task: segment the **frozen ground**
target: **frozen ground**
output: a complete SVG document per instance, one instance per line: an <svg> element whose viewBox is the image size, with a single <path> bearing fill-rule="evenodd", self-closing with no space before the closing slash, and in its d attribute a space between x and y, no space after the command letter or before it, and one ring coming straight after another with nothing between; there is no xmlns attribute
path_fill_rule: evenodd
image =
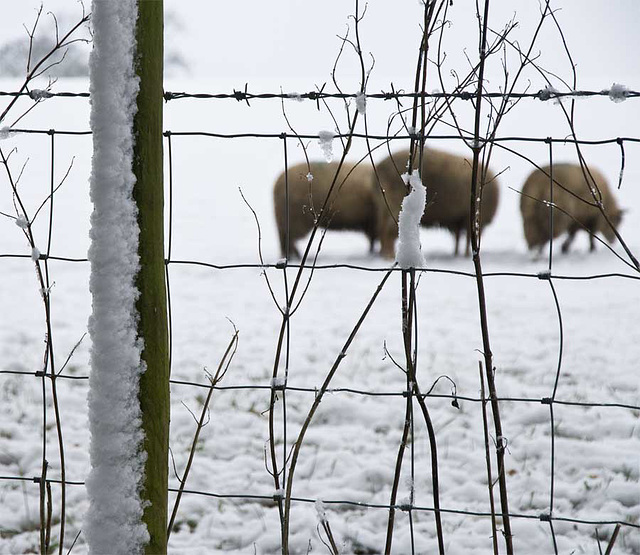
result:
<svg viewBox="0 0 640 555"><path fill-rule="evenodd" d="M304 442L293 492L297 498L323 499L334 535L343 553L379 553L384 543L387 510L325 503L330 500L388 504L405 409L405 377L384 353L384 343L395 359L401 359L400 280L396 274L388 282L339 369L332 386L397 395L367 396L336 391L325 398ZM529 517L512 520L517 554L553 554L550 526L537 517L549 511L551 478L550 407L535 400L552 395L558 362L559 325L550 285L534 277L495 276L486 278L490 333L500 396L533 400L502 403L511 512ZM241 188L260 218L266 262L279 259L271 202L271 186L283 163L281 139L219 139L175 136L172 140L173 183L172 260L229 264L258 262L256 224L237 191ZM554 256L553 275L579 277L612 273L634 276L583 280L553 279L562 313L564 346L557 401L639 406L640 333L637 326L640 292L638 276L602 246L591 256L582 237L570 256ZM269 386L280 318L259 268L216 269L177 263L170 266L173 331L173 379L206 384L205 368L215 368L233 332L227 317L240 329L240 346L223 386ZM630 408L555 404L554 515L559 518L640 523L640 411ZM478 359L481 341L474 279L437 270L471 272L471 261L450 256L452 241L447 233L429 230L422 233L429 270L421 275L419 290L419 380L424 391L442 374L455 382L459 397L479 397ZM264 464L269 390L231 388L214 393L210 424L203 430L187 489L223 495L273 495L274 486ZM0 553L37 551L38 486L29 479L40 474L42 451L42 396L40 379L25 375L0 373L0 476L30 480L0 479ZM383 274L340 267L316 271L305 299L291 322L290 387L318 388ZM171 553L278 553L279 543L278 511L271 502L186 494L170 542ZM442 508L485 513L489 511L480 404L462 399L457 410L446 397L427 399L437 434ZM42 366L44 319L31 259L1 258L0 267L0 370L34 373ZM84 259L88 243L90 138L86 136L56 136L56 180L61 179L74 155L72 173L54 199L52 254ZM535 261L525 250L515 192L530 169L519 159L498 151L494 165L503 170L499 215L484 237L484 271L534 274L547 268L547 259ZM230 100L168 102L165 127L173 131L280 132L286 129L277 103L247 105ZM51 261L53 334L58 368L85 332L90 308L87 264ZM88 473L87 380L63 379L59 385L68 480L82 482ZM30 159L20 183L32 212L46 197L49 185L50 137L17 135L2 143L17 147L16 167ZM198 414L206 390L174 384L171 447L179 473L184 467L195 426L187 407ZM490 519L445 512L443 519L448 554L490 553ZM87 130L89 108L84 100L50 99L20 124L24 127ZM640 252L638 147L628 143L624 184L617 196L630 211L620 230L635 253ZM346 263L370 268L385 267L383 259L367 257L365 238L349 233L328 233L319 261L323 264ZM560 553L599 553L596 528L604 546L615 526L559 521L553 524ZM586 114L596 106L607 123L599 127L586 119L584 136L604 138L633 134L634 110L597 98L577 105ZM323 552L314 503L296 502L292 512L292 549L294 553ZM414 437L416 506L432 507L429 448L423 422L418 418ZM503 134L566 136L566 130L541 125L540 112L554 107L537 104ZM287 392L287 444L289 448L313 400L313 392ZM66 547L81 529L87 501L83 485L68 486ZM326 115L292 101L286 105L298 133L314 133L330 126ZM417 553L432 553L436 544L432 512L420 510L412 515ZM619 146L587 148L587 157L615 183L619 169ZM0 218L0 253L29 253L23 236L10 219ZM47 448L51 479L60 474L50 397L47 393ZM397 513L393 553L410 553L409 518ZM64 372L71 377L87 376L89 343L86 337ZM639 529L624 527L613 553L640 554ZM533 159L545 160L547 146L517 145ZM383 101L366 107L373 122L386 122ZM398 500L407 500L410 460L407 453ZM0 211L12 212L11 198L3 175ZM49 213L39 215L37 239L45 245ZM268 270L282 305L282 270ZM58 90L86 90L86 82L60 82ZM292 140L288 146L291 164L303 157ZM441 379L433 393L451 394L451 383ZM54 519L59 512L59 488L53 485ZM214 90L211 84L192 82L190 90ZM277 412L278 438L283 442L282 411ZM557 159L571 157L568 147L558 146ZM255 88L278 91L276 82L264 82ZM85 553L82 533L72 552ZM320 148L312 142L309 155L321 158ZM223 83L214 89L229 91L238 83Z"/></svg>

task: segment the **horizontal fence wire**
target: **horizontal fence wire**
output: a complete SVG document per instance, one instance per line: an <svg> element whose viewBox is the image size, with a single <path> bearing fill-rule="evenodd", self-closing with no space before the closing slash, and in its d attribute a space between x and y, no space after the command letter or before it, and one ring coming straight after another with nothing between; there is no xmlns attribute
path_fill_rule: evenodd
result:
<svg viewBox="0 0 640 555"><path fill-rule="evenodd" d="M401 273L403 269L384 266L368 266L346 263L316 264L300 264L289 262L285 264L280 262L270 263L254 263L218 264L196 260L173 260L165 259L165 266L176 265L199 266L217 270L248 269L276 269L281 270L286 268L295 269L318 270L346 269L367 272L390 272ZM544 271L534 273L503 271L483 272L483 277L493 278L502 277L513 277L543 280L555 279L567 281L586 281L613 278L622 278L640 281L640 274L629 274L617 272L583 275L557 274ZM465 271L442 268L418 267L416 271L422 273L444 274L472 278L476 277L474 273ZM39 259L75 263L89 263L88 258L74 258L52 255L47 256L41 252ZM12 253L0 254L0 258L27 259L31 260L32 256L28 254Z"/></svg>
<svg viewBox="0 0 640 555"><path fill-rule="evenodd" d="M618 520L581 519L558 516L551 516L547 513L527 514L510 512L509 516L518 519L538 520L545 522L553 521L587 525L612 525L617 524L640 530L640 524ZM348 500L322 499L322 503L326 505L340 505L366 509L381 509L386 510L395 509L407 512L413 511L435 513L436 509L432 507L418 505L373 503ZM251 494L227 494L197 490L181 489L169 487L167 491L174 493L181 491L186 494L223 499L275 503L281 498L280 494L267 495ZM442 508L437 511L444 514L479 517L490 517L491 513L487 512L458 509L450 509ZM0 476L0 480L24 482L41 483L41 479L38 475L33 477L19 476ZM292 501L309 504L316 504L319 499L298 497L291 497ZM86 482L78 480L65 480L63 484L71 486L84 486ZM48 478L43 482L54 485L61 485L63 480Z"/></svg>
<svg viewBox="0 0 640 555"><path fill-rule="evenodd" d="M576 139L569 137L556 138L549 137L509 136L507 137L495 137L485 143L497 144L511 142L544 143L552 143L572 145L599 145L629 143L640 143L640 137L625 136L603 139ZM288 132L258 133L218 133L202 131L179 131L165 130L164 137L197 136L225 139L257 138L262 139L320 139L319 134L296 134ZM44 129L8 128L1 131L8 135L16 134L69 135L92 135L91 131ZM334 138L346 138L351 137L363 139L370 139L384 141L396 141L421 138L419 133L409 134L383 135L354 133L335 133ZM430 134L427 138L431 140L452 141L460 141L471 140L472 136L448 135L438 135Z"/></svg>
<svg viewBox="0 0 640 555"><path fill-rule="evenodd" d="M287 391L317 395L319 388L283 385L247 384L225 385L212 385L208 383L174 379L170 379L171 385L184 386L219 391L241 391L245 390L268 391ZM494 399L500 402L511 402L549 405L553 404L588 408L592 407L617 408L640 411L640 405L592 401L572 401L542 397L520 397L498 396ZM407 391L380 391L364 390L346 387L326 388L326 394L344 393L368 397L406 397L411 394ZM476 403L481 403L487 400L480 397L452 394L430 393L424 393L420 396L425 399L446 399L452 401L466 401ZM0 375L8 375L31 376L39 378L51 378L51 374L45 374L41 371L0 370ZM55 379L85 381L89 379L88 375L57 373Z"/></svg>

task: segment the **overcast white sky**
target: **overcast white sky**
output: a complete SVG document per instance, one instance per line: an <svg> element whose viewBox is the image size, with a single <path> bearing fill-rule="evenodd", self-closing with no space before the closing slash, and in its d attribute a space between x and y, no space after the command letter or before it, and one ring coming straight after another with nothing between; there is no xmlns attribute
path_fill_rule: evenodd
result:
<svg viewBox="0 0 640 555"><path fill-rule="evenodd" d="M176 36L166 36L169 44L178 45L191 67L191 75L199 79L234 78L247 81L263 77L300 78L315 82L326 81L339 45L336 35L344 32L349 14L353 12L355 2L347 0L288 0L225 2L206 0L165 0L165 9L178 15L183 25L182 30L170 29ZM640 45L640 2L636 0L555 0L552 4L560 9L557 14L583 79L579 84L585 87L605 86L615 81L640 88L640 66L637 62ZM376 60L375 74L381 83L405 81L405 86L410 83L420 31L421 6L419 0L369 0L367 15L361 26L363 49L372 52ZM449 32L452 40L448 55L462 54L463 46L474 57L476 31L474 17L475 2L471 0L455 0L449 16L454 24ZM536 23L540 0L492 0L490 20L497 29L514 15L525 31ZM0 19L0 36L9 39L25 33L21 25L31 23L41 0L22 0L18 2L3 1L3 13ZM44 8L58 14L79 12L80 8L75 0L44 0ZM544 51L551 60L559 58L558 43ZM90 10L91 0L85 0L84 5Z"/></svg>

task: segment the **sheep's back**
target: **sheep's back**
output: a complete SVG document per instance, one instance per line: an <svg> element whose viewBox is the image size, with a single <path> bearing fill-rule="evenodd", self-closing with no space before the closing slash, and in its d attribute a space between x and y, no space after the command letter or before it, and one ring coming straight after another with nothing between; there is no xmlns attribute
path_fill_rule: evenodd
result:
<svg viewBox="0 0 640 555"><path fill-rule="evenodd" d="M373 193L370 168L363 164L354 167L353 164L343 164L331 197L327 210L320 221L320 225L335 228L359 228L369 224L374 210L373 201ZM291 220L300 220L312 225L315 217L319 214L326 199L338 167L338 163L312 162L308 165L303 163L290 167L288 171L288 191ZM286 187L284 171L278 178L274 186L274 206L278 223L283 221L285 216L285 205ZM314 178L310 181L307 176L310 172Z"/></svg>

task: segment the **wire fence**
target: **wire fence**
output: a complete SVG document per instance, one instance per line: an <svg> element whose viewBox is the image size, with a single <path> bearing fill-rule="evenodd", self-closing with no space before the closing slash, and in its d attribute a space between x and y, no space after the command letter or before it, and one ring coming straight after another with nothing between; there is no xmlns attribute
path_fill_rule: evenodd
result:
<svg viewBox="0 0 640 555"><path fill-rule="evenodd" d="M640 403L621 402L604 395L600 398L582 398L565 387L559 393L559 384L567 373L564 364L565 350L572 345L565 324L566 314L561 306L558 284L567 282L576 288L579 282L640 283L640 267L631 247L625 242L604 206L602 193L592 176L590 191L594 199L585 203L600 211L619 241L621 249L615 249L595 236L595 227L586 230L608 249L608 254L624 267L624 271L600 271L579 275L564 271L556 271L554 248L554 219L563 214L573 219L579 229L586 226L554 201L554 165L556 149L567 144L575 148L586 182L591 174L581 151L582 147L616 145L619 149L617 189L624 184L628 158L626 148L636 146L640 141L637 136L614 136L591 140L579 139L575 130L573 109L567 110L561 102L570 103L580 98L607 97L616 103L625 100L633 102L640 96L640 92L616 85L596 90L579 90L574 84L559 92L552 86L548 74L540 70L530 52L510 40L511 23L491 42L487 40L487 13L484 18L484 33L478 65L472 64L468 77L456 76L457 85L447 92L426 92L426 55L428 39L444 29L438 22L446 20L448 2L426 2L423 41L417 65L415 91L395 90L373 93L366 91L368 76L359 41L358 26L364 13L360 14L357 1L353 23L356 33L355 40L344 37L342 47L353 46L362 70L360 91L344 93L332 75L338 92L325 92L325 86L304 93L282 92L249 92L249 85L227 92L164 92L164 100L169 104L236 101L250 107L254 101L279 101L288 131L225 133L200 130L191 131L168 129L164 130L166 170L166 224L165 273L168 299L169 355L173 378L171 382L173 397L181 398L183 390L199 403L200 417L183 403L195 422L195 432L188 446L179 431L172 430L172 445L180 445L183 452L171 456L170 465L174 475L169 490L175 503L169 523L169 533L178 533L186 525L192 529L189 516L176 520L181 498L201 498L210 503L197 517L215 509L213 500L233 502L235 508L258 505L269 511L269 522L277 523L279 538L277 547L265 547L265 552L308 553L320 542L334 555L350 548L353 553L434 552L444 553L446 544L453 538L473 534L466 528L476 519L488 524L483 530L490 531L491 547L495 555L501 552L499 545L503 540L508 554L514 553L514 537L519 547L530 553L561 553L575 539L563 525L588 528L583 535L591 538L602 554L601 539L607 542L605 553L610 554L616 544L635 553L640 544L635 538L640 528L637 515L632 512L640 503L626 500L623 509L613 511L599 503L600 513L591 507L583 508L580 499L566 493L567 484L562 484L558 472L560 446L568 450L569 444L561 442L564 420L557 415L558 410L580 411L601 409L634 420L640 413ZM186 179L176 153L186 140L231 142L242 139L257 139L264 143L279 141L285 186L284 202L287 219L285 234L287 245L291 236L290 207L291 187L289 172L292 144L301 146L309 167L305 141L325 141L326 137L319 133L296 133L283 106L286 100L305 102L317 110L326 109L336 124L337 132L331 137L341 141L343 151L338 168L342 165L353 141L359 140L366 144L366 154L359 162L374 161L372 156L400 144L410 143L409 168L421 167L425 144L450 144L454 141L462 142L473 154L473 160L468 161L471 171L471 194L468 198L471 220L467 222L468 240L472 248L473 271L430 264L420 267L402 268L378 257L359 264L347 262L326 263L319 257L326 233L320 224L325 213L334 216L329 199L334 186L340 189L337 170L326 198L318 199L322 207L314 217L314 224L301 260L292 259L286 249L281 260L271 261L263 258L261 219L241 192L242 197L255 221L259 255L235 258L232 262L215 261L215 253L189 258L175 255L176 218L174 208L184 190L182 185ZM67 425L62 415L70 402L57 386L61 383L83 385L89 379L88 368L72 368L71 362L83 339L73 346L66 357L61 356L54 338L66 324L58 319L55 290L57 280L52 263L73 267L88 265L88 258L63 256L53 245L53 237L60 221L54 206L63 185L73 169L71 164L60 180L58 145L62 137L90 137L91 130L21 128L15 125L0 129L0 140L7 141L26 136L40 135L48 137L48 151L35 150L32 157L42 160L49 159L46 194L31 215L22 199L21 179L25 168L14 163L15 149L0 144L0 154L5 178L9 185L12 206L2 209L1 216L14 221L24 234L31 252L27 254L9 249L0 242L0 264L14 260L26 265L16 271L21 280L20 287L33 287L25 277L35 264L39 295L43 304L42 322L46 331L42 361L37 370L0 367L0 381L12 377L26 381L36 377L40 408L36 426L33 419L17 418L7 439L8 446L17 434L32 438L36 433L38 445L38 474L22 471L22 463L13 456L0 454L0 500L18 487L24 492L25 518L17 526L0 523L0 541L23 533L37 538L35 550L47 553L52 545L55 523L60 525L58 552L72 551L81 537L81 524L74 522L82 511L83 496L72 497L72 490L81 491L86 476L77 475L79 451L86 458L88 445L67 432ZM227 275L240 270L260 272L268 291L260 294L275 306L277 321L273 327L262 331L260 336L251 338L262 341L252 362L267 368L267 377L244 379L230 385L221 383L228 369L233 367L233 357L237 350L237 329L214 375L207 372L201 381L176 377L176 334L179 330L173 305L179 288L174 282L174 270L200 268L212 275L222 272ZM482 190L478 188L492 151L502 151L533 168L541 169L540 162L523 153L523 145L536 144L546 148L546 161L550 167L548 199L541 201L548 210L548 252L544 270L525 270L487 271L483 270L479 215ZM349 491L341 496L333 483L328 495L319 489L317 495L293 495L294 488L301 480L301 448L310 442L308 431L320 426L318 415L322 401L326 406L329 395L339 404L353 397L362 402L372 399L382 401L374 410L382 410L398 399L404 405L404 415L397 427L382 428L381 439L366 455L376 455L390 467L378 469L389 476L373 494ZM499 278L520 283L535 280L548 286L554 312L554 325L557 330L557 357L553 366L553 379L535 389L543 394L503 394L492 353L487 313L491 303L485 295L485 284ZM418 353L425 352L417 326L425 325L418 312L419 282L432 276L456 277L473 281L477 288L477 306L464 306L468 313L480 313L479 324L482 348L478 350L479 377L467 381L463 390L447 373L428 378L431 386L421 388L423 364L418 365ZM307 301L310 284L322 276L330 275L346 270L352 283L364 276L375 278L368 299L359 310L352 327L345 332L341 327L340 346L334 358L324 352L321 359L324 370L309 377L311 384L296 385L296 325L293 317ZM264 440L264 450L257 455L252 451L240 452L235 447L233 458L255 466L256 457L264 468L260 474L267 477L270 486L250 484L233 492L197 486L204 480L195 480L190 471L205 463L199 453L203 441L199 434L210 420L208 415L229 414L229 410L239 413L259 413L263 430L254 433ZM368 321L377 317L372 315L383 292L389 290L392 277L400 280L401 329L396 335L401 338L403 357L397 360L392 355L393 349L384 344L385 366L402 371L403 382L395 381L373 388L348 381L348 385L335 385L338 371ZM544 473L544 491L536 492L543 500L529 503L517 502L518 509L508 506L517 472L526 473L526 461L517 468L510 467L506 460L510 452L512 434L523 434L527 427L526 422L514 430L512 421L503 421L501 410L513 405L517 411L539 406L546 413L535 421L548 429L548 438L543 434L547 454L545 463L538 461L536 473ZM444 488L442 477L446 468L458 455L447 454L448 440L443 454L441 439L451 421L443 417L451 407L460 411L462 402L471 404L482 423L471 432L471 442L481 446L480 452L467 454L466 462L479 458L482 464L473 468L472 473L482 468L483 477L472 476L483 485L484 501L454 503L445 490L451 486L450 476ZM499 121L520 101L531 102L557 102L561 107L570 129L566 136L504 136L497 133ZM501 90L488 91L483 80L485 59L508 47L516 50L523 68L528 65L539 71L547 86L535 92L516 90L510 83L505 61L505 85ZM361 108L365 100L391 102L402 122L397 131L392 132L390 119L386 133L371 133L367 127L365 111ZM79 102L90 97L88 92L53 92L50 87L44 90L25 87L17 91L0 91L0 98L10 98L12 102L32 100L35 105L56 98ZM388 515L375 520L375 527L387 530L371 539L358 539L357 534L349 534L342 511L346 509L362 510L361 516L374 512ZM527 538L518 537L518 521L541 523L545 530L545 546L527 544ZM315 508L317 519L300 533L293 525L298 507ZM473 114L473 129L464 129L451 105L455 101L464 101ZM330 101L344 102L349 131L341 131L334 113L329 106ZM230 398L223 413L210 408L213 393ZM483 134L480 123L483 103L488 107L490 125ZM437 134L434 129L448 114L450 134ZM243 407L243 401L253 393L262 410ZM39 508L38 518L30 518L29 501L37 497ZM435 63L441 82L444 59L438 47ZM350 461L360 469L358 446L349 450ZM541 12L541 22L549 17L558 25L548 3ZM228 549L257 551L256 542L239 547L235 544ZM629 481L637 480L637 473L623 468L619 473L627 476ZM419 492L431 495L432 503L418 502ZM239 517L243 527L250 528L252 524L245 513ZM355 131L359 115L365 120L364 132ZM330 459L331 446L321 446L320 455ZM314 308L321 313L332 300L328 298ZM225 448L218 440L208 453L215 457L217 449ZM479 395L469 394L470 383L479 384ZM70 525L72 540L63 534L67 519ZM172 406L173 418L177 417L180 408L175 400ZM451 394L441 393L443 382L451 386ZM407 109L400 104L404 100L410 101L413 108ZM637 435L635 424L628 435L632 440ZM570 500L559 508L559 497ZM463 517L448 523L443 517ZM256 313L253 320L261 320L265 314ZM18 400L8 395L9 403L19 404ZM32 227L41 213L38 230ZM348 420L346 414L338 414L337 419ZM241 474L241 463L237 462L235 470ZM398 530L402 531L403 542L399 543ZM419 520L424 515L428 516L427 524ZM239 311L248 311L256 308L240 307ZM223 542L215 548L225 552ZM27 456L33 464L34 456L31 452ZM33 484L36 491L29 491L28 484ZM4 414L13 416L13 407ZM540 448L539 440L530 449ZM32 341L26 349L36 349ZM316 493L310 485L305 491ZM382 190L380 176L375 176ZM380 502L381 495L389 502ZM394 405L393 411L403 411ZM315 461L309 474L314 473ZM251 333L261 326L257 323ZM525 342L521 336L514 340ZM625 376L633 373L627 368ZM28 384L27 389L37 390ZM531 47L535 44L536 31ZM49 464L56 457L57 463Z"/></svg>
<svg viewBox="0 0 640 555"><path fill-rule="evenodd" d="M612 410L640 411L640 405L593 400L577 401L558 398L556 392L557 382L561 375L563 330L562 313L554 286L555 281L619 279L640 280L640 275L630 262L628 273L615 272L586 275L566 275L554 273L550 255L548 270L540 272L485 272L483 278L535 279L548 282L556 305L559 325L560 352L555 386L552 395L545 397L523 397L497 396L492 399L499 403L517 403L538 404L548 407L551 450L549 485L551 500L547 508L535 513L508 512L511 519L536 520L547 524L557 550L555 523L568 523L593 527L616 526L625 530L637 530L640 526L628 520L557 515L553 510L555 439L556 420L553 407L605 408ZM381 265L298 263L285 260L273 263L216 264L205 260L174 260L171 255L172 219L172 200L175 193L172 152L172 141L184 136L213 137L227 139L250 137L281 140L286 147L287 140L318 139L318 135L300 135L289 133L257 134L221 134L196 131L190 132L166 130L164 134L168 161L168 235L166 264L168 285L169 271L173 266L198 266L215 270L252 269L281 271L283 284L287 284L287 270L331 271L340 268L358 272L402 273L402 269ZM291 403L290 395L303 394L318 397L322 388L290 386L284 381L274 379L270 385L240 384L231 386L178 379L171 379L172 386L236 393L248 390L262 392L271 396L270 406L281 404L283 417L281 423L284 442L281 472L288 464L286 406ZM407 514L423 513L488 518L501 516L500 510L481 511L447 507L424 506L412 503L375 503L345 499L322 499L324 507L350 506L371 510L397 510ZM283 504L284 490L278 490L272 495L258 495L247 492L229 494L188 488L185 483L179 488L170 488L171 492L208 498L225 499L249 503L262 502L274 507ZM624 171L624 144L640 142L637 137L618 137L593 141L572 140L567 138L497 137L492 141L498 145L532 141L547 144L574 142L578 144L620 144L620 181ZM54 186L56 173L55 152L56 137L63 135L89 135L91 131L73 131L53 129L11 129L12 134L44 134L51 137L50 194L47 200L50 206L49 237L53 234L53 207L56 190ZM17 482L32 483L51 497L51 485L83 486L82 476L71 476L63 480L47 477L45 469L40 476L0 475L0 481L6 483ZM32 376L46 383L61 380L88 380L88 374L65 373L64 369L54 372L47 370L47 361L55 357L52 346L45 357L44 368L34 371L0 370L0 375ZM38 252L37 256L0 251L0 259L31 259L38 265L42 265L50 284L48 262L87 263L88 259L61 257L48 248L46 252ZM406 390L373 391L349 387L325 387L322 393L340 394L345 393L366 397L394 397L408 399L416 399L416 392L410 387ZM418 395L422 400L443 399L457 403L462 401L486 405L488 397L429 392ZM419 272L476 278L476 273L445 268L426 267L415 269ZM289 502L296 504L317 504L317 498L291 496ZM235 95L188 95L197 98L235 98ZM433 136L431 140L460 140L460 136ZM410 140L408 135L375 138L385 140ZM50 316L51 310L46 311L46 328L55 332ZM166 93L167 100L183 98L182 94ZM45 443L48 432L45 416L42 431ZM258 98L282 98L281 95L253 95ZM42 292L48 307L51 300L48 292ZM288 328L290 316L285 313L283 317ZM286 475L282 471L280 483L284 484ZM171 307L171 287L167 287Z"/></svg>

